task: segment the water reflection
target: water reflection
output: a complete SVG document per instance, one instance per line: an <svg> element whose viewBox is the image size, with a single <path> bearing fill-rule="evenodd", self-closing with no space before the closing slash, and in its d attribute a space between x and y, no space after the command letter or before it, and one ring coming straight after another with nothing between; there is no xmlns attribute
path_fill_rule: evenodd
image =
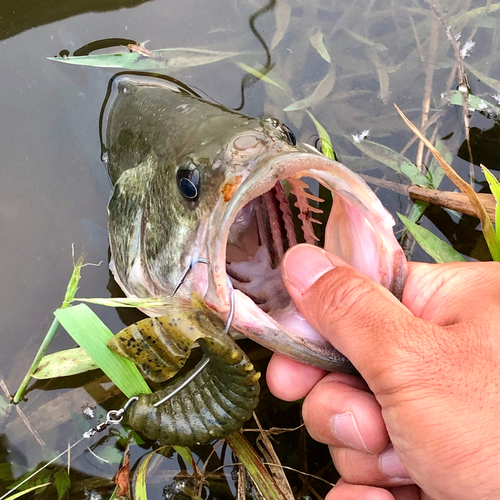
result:
<svg viewBox="0 0 500 500"><path fill-rule="evenodd" d="M141 4L149 0L109 0L105 2L98 0L88 0L84 2L77 0L68 0L63 2L24 0L19 0L15 2L2 2L0 9L0 40L12 37L24 31L32 29L42 25L60 21L70 17L90 12L98 12L109 11L124 8L130 8Z"/></svg>

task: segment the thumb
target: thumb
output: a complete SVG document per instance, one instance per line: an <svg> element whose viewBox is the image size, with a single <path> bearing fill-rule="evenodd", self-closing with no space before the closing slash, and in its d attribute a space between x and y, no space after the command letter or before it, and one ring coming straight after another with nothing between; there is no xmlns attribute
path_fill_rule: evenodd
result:
<svg viewBox="0 0 500 500"><path fill-rule="evenodd" d="M389 369L405 360L409 340L415 331L422 331L423 323L427 329L432 326L416 317L386 289L354 269L340 258L321 249L310 245L298 245L291 248L286 254L282 264L284 282L292 299L305 318L322 336L347 357L370 385L382 374L387 374Z"/></svg>

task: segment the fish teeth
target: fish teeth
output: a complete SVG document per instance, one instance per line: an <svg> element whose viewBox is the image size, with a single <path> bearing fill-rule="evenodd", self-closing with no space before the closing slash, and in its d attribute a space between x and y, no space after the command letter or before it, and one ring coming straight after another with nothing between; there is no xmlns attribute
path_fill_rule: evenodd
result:
<svg viewBox="0 0 500 500"><path fill-rule="evenodd" d="M306 243L314 244L320 239L315 235L312 223L321 223L309 215L311 212L320 213L323 211L317 212L318 209L308 204L308 199L315 201L325 201L309 193L304 189L309 187L305 182L300 179L288 179L288 182L292 185L291 193L298 199L294 205L299 209L299 213L298 217L302 223L302 229Z"/></svg>
<svg viewBox="0 0 500 500"><path fill-rule="evenodd" d="M282 186L280 182L277 182L275 186L276 198L279 204L279 208L283 215L283 220L286 233L289 245L291 247L297 244L297 240L294 227L292 214L288 200Z"/></svg>

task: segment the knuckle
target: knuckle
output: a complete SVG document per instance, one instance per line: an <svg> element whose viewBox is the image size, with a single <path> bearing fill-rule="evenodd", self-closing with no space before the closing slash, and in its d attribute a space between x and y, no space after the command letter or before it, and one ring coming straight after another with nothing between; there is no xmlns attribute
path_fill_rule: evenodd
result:
<svg viewBox="0 0 500 500"><path fill-rule="evenodd" d="M353 270L345 268L337 268L318 280L319 294L314 291L314 303L318 309L317 313L324 317L330 317L335 315L342 316L351 314L353 310L357 310L362 303L366 300L367 295L374 290L375 284L371 282L363 276Z"/></svg>

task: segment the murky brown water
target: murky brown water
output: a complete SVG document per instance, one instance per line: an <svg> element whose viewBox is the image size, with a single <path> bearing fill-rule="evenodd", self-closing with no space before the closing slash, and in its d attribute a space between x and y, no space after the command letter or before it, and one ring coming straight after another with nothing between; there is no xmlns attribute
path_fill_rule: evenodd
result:
<svg viewBox="0 0 500 500"><path fill-rule="evenodd" d="M3 3L0 9L0 228L0 277L1 317L0 376L12 394L17 389L53 319L52 311L60 305L72 268L71 245L78 256L83 250L87 262L104 262L100 267L84 267L79 296L108 296L106 206L111 187L100 159L98 120L108 81L118 70L64 65L46 60L66 48L70 53L87 43L108 38L125 38L148 43L147 48L192 47L245 52L238 59L257 69L266 63L266 52L248 21L266 2L227 0L157 0L145 2L110 2L105 11L102 2L28 1ZM284 86L288 93L261 82L246 87L243 112L250 115L274 115L290 125L300 140L314 143L318 135L305 111L282 111L294 101L311 95L324 77L333 89L309 108L327 129L342 160L356 170L395 183L410 183L406 178L362 154L351 136L369 128L371 140L400 152L412 137L394 110L394 102L419 126L425 101L429 100L429 119L436 119L428 134L443 138L452 154L454 167L466 176L469 168L462 144L465 138L460 106L448 106L440 94L456 88L458 81L449 77L455 57L441 25L424 1L316 1L278 0L274 10L255 17L255 27L270 53L271 77ZM35 384L19 408L26 413L30 429L12 406L0 413L0 496L8 484L77 439L86 428L80 407L108 399L110 386L94 375ZM448 21L462 32L461 44L470 37L477 43L467 62L471 91L496 105L493 95L500 93L499 40L499 10L461 22L460 14L498 2L441 2L448 11ZM241 106L240 85L246 74L230 60L169 73L232 109ZM102 446L95 450L102 456L108 454L109 465L80 450L74 452L71 498L91 498L94 491L109 499L109 481L117 470L118 449ZM456 248L471 256L486 258L476 219L457 216L436 207L427 210L421 224L452 241ZM298 432L280 440L279 450L286 464L335 480L335 471L322 469L329 461L326 449L313 443ZM475 112L471 117L474 159L498 170L500 135L494 117ZM299 422L299 405L287 405L267 397L260 413L266 425L292 426ZM150 498L184 498L162 490L178 472L176 456L152 475ZM392 212L408 213L412 205L405 195L383 188L377 193ZM221 482L212 481L211 497L226 499L235 486L221 475ZM113 309L94 308L113 331L118 331L124 323ZM329 64L312 46L309 38L319 31L325 34L325 46L333 61ZM73 341L61 330L51 349L73 348ZM314 495L295 475L291 475L298 495ZM418 156L416 142L404 154L413 162ZM411 258L415 260L432 260L416 247ZM136 446L132 453L133 463L146 451ZM119 404L119 399L105 402L107 410ZM329 488L311 483L322 495ZM453 186L445 179L440 188L452 190ZM479 189L486 184L476 170ZM199 450L199 457L207 457L209 450ZM283 422L282 415L290 407L289 417ZM285 25L282 38L275 34ZM438 33L433 49L432 32Z"/></svg>

